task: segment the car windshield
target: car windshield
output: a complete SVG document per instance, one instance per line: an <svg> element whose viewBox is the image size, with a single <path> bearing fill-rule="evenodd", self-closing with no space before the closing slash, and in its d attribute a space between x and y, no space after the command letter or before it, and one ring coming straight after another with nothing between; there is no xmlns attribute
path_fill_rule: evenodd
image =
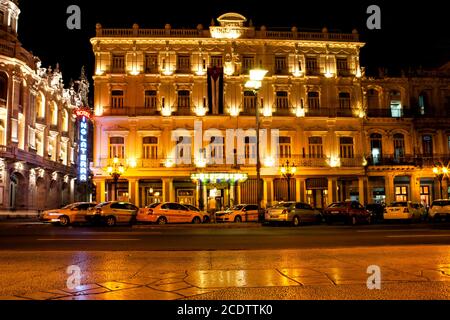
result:
<svg viewBox="0 0 450 320"><path fill-rule="evenodd" d="M339 208L346 207L346 204L342 202L343 203L332 203L330 206L329 204L329 208Z"/></svg>
<svg viewBox="0 0 450 320"><path fill-rule="evenodd" d="M101 208L109 204L109 202L104 202L99 204L95 207L97 208Z"/></svg>
<svg viewBox="0 0 450 320"><path fill-rule="evenodd" d="M272 208L276 209L280 209L289 208L295 204L296 203L280 203L276 205Z"/></svg>
<svg viewBox="0 0 450 320"><path fill-rule="evenodd" d="M393 203L392 203L390 207L407 207L408 205L408 203L406 202L395 202Z"/></svg>
<svg viewBox="0 0 450 320"><path fill-rule="evenodd" d="M152 204L147 206L147 208L148 208L152 209L157 207L160 203L154 203Z"/></svg>
<svg viewBox="0 0 450 320"><path fill-rule="evenodd" d="M244 208L244 205L237 205L233 207L232 210L240 211L241 210Z"/></svg>

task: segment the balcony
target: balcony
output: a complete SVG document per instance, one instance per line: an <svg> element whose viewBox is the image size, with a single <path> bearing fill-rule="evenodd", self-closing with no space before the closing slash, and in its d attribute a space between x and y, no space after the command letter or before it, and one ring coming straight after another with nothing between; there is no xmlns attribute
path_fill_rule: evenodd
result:
<svg viewBox="0 0 450 320"><path fill-rule="evenodd" d="M393 110L389 108L385 108L381 109L369 109L366 115L370 118L410 118L412 117L412 113L410 109L394 110Z"/></svg>
<svg viewBox="0 0 450 320"><path fill-rule="evenodd" d="M384 155L376 159L371 158L367 159L368 165L373 167L390 166L403 166L426 167L433 167L438 163L442 163L446 165L450 162L450 155L432 155L434 156L416 154L418 155L406 155L402 157L396 157L393 155Z"/></svg>

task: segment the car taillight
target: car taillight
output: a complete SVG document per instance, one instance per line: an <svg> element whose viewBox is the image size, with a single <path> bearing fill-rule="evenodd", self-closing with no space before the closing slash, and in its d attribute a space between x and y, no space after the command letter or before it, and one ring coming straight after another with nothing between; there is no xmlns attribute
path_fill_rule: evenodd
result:
<svg viewBox="0 0 450 320"><path fill-rule="evenodd" d="M153 214L153 210L152 209L148 209L147 215L152 215Z"/></svg>
<svg viewBox="0 0 450 320"><path fill-rule="evenodd" d="M405 208L404 211L404 213L409 213L409 209L407 208Z"/></svg>

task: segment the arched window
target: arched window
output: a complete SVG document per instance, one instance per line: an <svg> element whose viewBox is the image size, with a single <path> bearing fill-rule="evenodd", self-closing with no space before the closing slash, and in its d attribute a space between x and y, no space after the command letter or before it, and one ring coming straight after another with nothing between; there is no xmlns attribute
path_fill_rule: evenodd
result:
<svg viewBox="0 0 450 320"><path fill-rule="evenodd" d="M374 165L380 164L380 163L382 159L382 135L380 134L374 133L370 135L371 154L372 158L372 160Z"/></svg>
<svg viewBox="0 0 450 320"><path fill-rule="evenodd" d="M367 99L368 109L377 109L380 107L379 100L379 93L377 90L373 89L369 89L367 92Z"/></svg>
<svg viewBox="0 0 450 320"><path fill-rule="evenodd" d="M398 161L402 159L405 155L405 139L403 134L397 133L398 134L394 134L393 138L394 146L394 159Z"/></svg>
<svg viewBox="0 0 450 320"><path fill-rule="evenodd" d="M390 90L390 102L391 116L394 118L399 118L403 116L402 105L401 97L401 93L400 92L396 90L392 90L391 92Z"/></svg>
<svg viewBox="0 0 450 320"><path fill-rule="evenodd" d="M63 125L62 130L64 132L68 132L69 130L69 116L67 110L63 110L62 121Z"/></svg>
<svg viewBox="0 0 450 320"><path fill-rule="evenodd" d="M36 98L36 112L37 118L43 119L44 117L45 119L45 98L43 94L39 92Z"/></svg>
<svg viewBox="0 0 450 320"><path fill-rule="evenodd" d="M58 107L56 103L54 101L51 105L51 111L50 109L51 115L51 124L55 126L58 125Z"/></svg>
<svg viewBox="0 0 450 320"><path fill-rule="evenodd" d="M424 135L423 137L422 135L422 140L423 156L428 157L432 157L433 155L433 137L430 135Z"/></svg>
<svg viewBox="0 0 450 320"><path fill-rule="evenodd" d="M421 92L418 98L418 103L419 111L420 115L425 115L426 111L429 107L429 103L428 94L425 92Z"/></svg>
<svg viewBox="0 0 450 320"><path fill-rule="evenodd" d="M6 103L8 92L8 78L6 74L2 72L0 74L0 100L3 100L1 101L2 102Z"/></svg>

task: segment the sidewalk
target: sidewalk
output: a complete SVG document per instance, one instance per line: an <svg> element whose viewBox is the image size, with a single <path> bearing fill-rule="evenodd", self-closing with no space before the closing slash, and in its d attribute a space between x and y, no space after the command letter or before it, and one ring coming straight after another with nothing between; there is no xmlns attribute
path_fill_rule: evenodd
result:
<svg viewBox="0 0 450 320"><path fill-rule="evenodd" d="M415 247L393 247L338 249L322 249L271 251L166 252L43 252L38 254L31 252L2 252L0 259L0 299L27 300L169 300L192 299L232 300L303 299L410 299L418 300L450 299L450 259L448 246L419 246ZM68 276L66 270L69 265L78 265L82 272L81 287L71 290L66 287ZM381 290L369 290L367 286L368 275L367 268L373 264L381 268Z"/></svg>
<svg viewBox="0 0 450 320"><path fill-rule="evenodd" d="M39 216L39 212L36 210L20 210L14 211L8 210L10 211L4 210L0 210L0 222L1 220L12 219L37 219Z"/></svg>

